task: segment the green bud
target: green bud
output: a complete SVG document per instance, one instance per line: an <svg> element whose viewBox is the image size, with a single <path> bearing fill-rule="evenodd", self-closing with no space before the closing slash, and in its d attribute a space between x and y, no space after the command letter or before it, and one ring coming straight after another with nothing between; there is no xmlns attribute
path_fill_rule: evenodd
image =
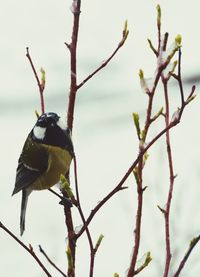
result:
<svg viewBox="0 0 200 277"><path fill-rule="evenodd" d="M140 126L139 119L139 115L140 114L136 113L131 114L133 115L133 119L136 129L138 138L140 139Z"/></svg>
<svg viewBox="0 0 200 277"><path fill-rule="evenodd" d="M140 69L139 72L139 76L140 80L144 80L144 73L142 69Z"/></svg>
<svg viewBox="0 0 200 277"><path fill-rule="evenodd" d="M176 61L174 61L172 69L170 72L170 73L174 73L176 67L178 63L177 59Z"/></svg>
<svg viewBox="0 0 200 277"><path fill-rule="evenodd" d="M150 93L150 90L148 86L147 79L144 78L144 73L142 69L140 69L139 72L140 84L143 91L148 94Z"/></svg>
<svg viewBox="0 0 200 277"><path fill-rule="evenodd" d="M69 198L75 197L74 196L72 190L70 186L70 183L69 182L63 174L61 174L60 177L60 181L61 185L60 186L61 190L62 190L66 191Z"/></svg>
<svg viewBox="0 0 200 277"><path fill-rule="evenodd" d="M35 110L35 113L37 118L37 120L40 116L37 110Z"/></svg>
<svg viewBox="0 0 200 277"><path fill-rule="evenodd" d="M103 233L102 235L101 233L96 243L95 247L95 251L97 251L104 237Z"/></svg>
<svg viewBox="0 0 200 277"><path fill-rule="evenodd" d="M186 104L188 104L195 99L196 95L193 95L186 100Z"/></svg>
<svg viewBox="0 0 200 277"><path fill-rule="evenodd" d="M150 250L147 254L145 261L145 265L147 266L152 260L151 253Z"/></svg>
<svg viewBox="0 0 200 277"><path fill-rule="evenodd" d="M175 41L178 47L180 47L181 46L182 38L180 34L178 34L175 39Z"/></svg>
<svg viewBox="0 0 200 277"><path fill-rule="evenodd" d="M146 162L149 156L148 152L145 152L144 156L143 157L143 164L145 165Z"/></svg>
<svg viewBox="0 0 200 277"><path fill-rule="evenodd" d="M42 68L40 69L41 75L41 84L44 89L45 86L46 78L46 74L44 69Z"/></svg>
<svg viewBox="0 0 200 277"><path fill-rule="evenodd" d="M129 33L128 26L128 21L126 20L124 24L123 33L123 37L121 43L121 44L125 44L123 43L125 42L127 38Z"/></svg>
<svg viewBox="0 0 200 277"><path fill-rule="evenodd" d="M122 39L119 44L119 46L122 46L126 40L128 36L129 32L128 27L128 21L126 20L124 24L124 26L122 35Z"/></svg>
<svg viewBox="0 0 200 277"><path fill-rule="evenodd" d="M157 5L156 10L157 8L157 23L159 27L161 24L161 10L160 5Z"/></svg>
<svg viewBox="0 0 200 277"><path fill-rule="evenodd" d="M144 263L137 269L136 268L135 275L139 273L145 268L147 267L152 260L151 254L152 253L148 252L145 259Z"/></svg>
<svg viewBox="0 0 200 277"><path fill-rule="evenodd" d="M118 273L114 273L113 277L120 277Z"/></svg>
<svg viewBox="0 0 200 277"><path fill-rule="evenodd" d="M124 36L124 42L125 42L128 36L129 32L129 31L128 29Z"/></svg>
<svg viewBox="0 0 200 277"><path fill-rule="evenodd" d="M146 132L147 131L143 130L141 132L141 138L142 142L145 142L146 136Z"/></svg>
<svg viewBox="0 0 200 277"><path fill-rule="evenodd" d="M151 120L154 121L162 114L163 114L163 107L161 107L161 109L157 112L155 116L153 116Z"/></svg>
<svg viewBox="0 0 200 277"><path fill-rule="evenodd" d="M68 245L66 252L68 263L68 270L73 270L74 266L73 258L72 255L70 247Z"/></svg>
<svg viewBox="0 0 200 277"><path fill-rule="evenodd" d="M66 177L62 174L60 176L60 181L63 183L67 181Z"/></svg>
<svg viewBox="0 0 200 277"><path fill-rule="evenodd" d="M139 177L138 170L138 166L137 166L133 169L133 173L137 184L139 183Z"/></svg>
<svg viewBox="0 0 200 277"><path fill-rule="evenodd" d="M128 30L128 22L129 21L125 20L123 32L126 33Z"/></svg>
<svg viewBox="0 0 200 277"><path fill-rule="evenodd" d="M181 47L181 43L182 39L180 35L177 35L174 42L172 51L171 52L168 56L167 59L168 64L169 64L174 55L179 49Z"/></svg>

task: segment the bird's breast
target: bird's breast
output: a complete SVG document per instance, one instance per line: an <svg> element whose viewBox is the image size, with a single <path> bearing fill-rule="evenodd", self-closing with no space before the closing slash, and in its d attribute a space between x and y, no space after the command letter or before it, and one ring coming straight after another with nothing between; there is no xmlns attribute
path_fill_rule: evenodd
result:
<svg viewBox="0 0 200 277"><path fill-rule="evenodd" d="M48 154L48 165L47 169L31 186L33 190L40 190L47 189L59 182L61 173L62 174L64 175L68 172L72 157L67 150L59 147L55 146L44 145Z"/></svg>

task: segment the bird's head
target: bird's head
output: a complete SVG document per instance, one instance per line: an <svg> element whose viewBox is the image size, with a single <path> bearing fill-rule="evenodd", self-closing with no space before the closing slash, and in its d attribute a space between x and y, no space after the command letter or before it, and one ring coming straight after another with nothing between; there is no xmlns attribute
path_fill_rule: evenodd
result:
<svg viewBox="0 0 200 277"><path fill-rule="evenodd" d="M60 118L56 113L50 112L48 113L43 113L38 119L35 126L38 127L45 128L54 127L58 122Z"/></svg>
<svg viewBox="0 0 200 277"><path fill-rule="evenodd" d="M71 140L69 129L67 128L67 124L62 120L60 116L53 112L49 112L47 113L43 113L38 119L31 133L31 136L33 140L39 143L43 143L44 144L65 147L68 145Z"/></svg>

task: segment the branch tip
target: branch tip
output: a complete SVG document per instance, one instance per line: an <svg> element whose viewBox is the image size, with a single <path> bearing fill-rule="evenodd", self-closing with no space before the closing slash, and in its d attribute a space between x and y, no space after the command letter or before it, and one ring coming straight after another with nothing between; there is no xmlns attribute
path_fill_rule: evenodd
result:
<svg viewBox="0 0 200 277"><path fill-rule="evenodd" d="M157 204L157 208L161 211L161 213L165 215L166 211L166 210L162 208L158 205Z"/></svg>
<svg viewBox="0 0 200 277"><path fill-rule="evenodd" d="M142 188L142 192L143 192L149 187L147 186L146 186Z"/></svg>
<svg viewBox="0 0 200 277"><path fill-rule="evenodd" d="M94 250L96 253L100 245L101 244L104 237L103 233L102 235L101 233L97 241L95 246Z"/></svg>
<svg viewBox="0 0 200 277"><path fill-rule="evenodd" d="M143 269L147 267L152 260L151 254L150 250L149 253L148 251L144 262L139 268L135 270L134 275L136 275L142 271Z"/></svg>
<svg viewBox="0 0 200 277"><path fill-rule="evenodd" d="M153 45L150 39L147 39L148 43L150 48L156 56L158 56L158 52Z"/></svg>
<svg viewBox="0 0 200 277"><path fill-rule="evenodd" d="M70 44L66 42L63 44L65 44L67 48L71 51L71 44Z"/></svg>

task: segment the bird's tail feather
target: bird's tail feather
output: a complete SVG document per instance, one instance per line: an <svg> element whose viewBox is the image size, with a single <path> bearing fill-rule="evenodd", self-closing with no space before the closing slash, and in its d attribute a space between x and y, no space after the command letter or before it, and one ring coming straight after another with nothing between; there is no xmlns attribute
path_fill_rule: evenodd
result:
<svg viewBox="0 0 200 277"><path fill-rule="evenodd" d="M28 199L29 194L27 190L22 190L22 196L21 207L20 222L20 235L22 236L25 229L25 218L27 205Z"/></svg>

